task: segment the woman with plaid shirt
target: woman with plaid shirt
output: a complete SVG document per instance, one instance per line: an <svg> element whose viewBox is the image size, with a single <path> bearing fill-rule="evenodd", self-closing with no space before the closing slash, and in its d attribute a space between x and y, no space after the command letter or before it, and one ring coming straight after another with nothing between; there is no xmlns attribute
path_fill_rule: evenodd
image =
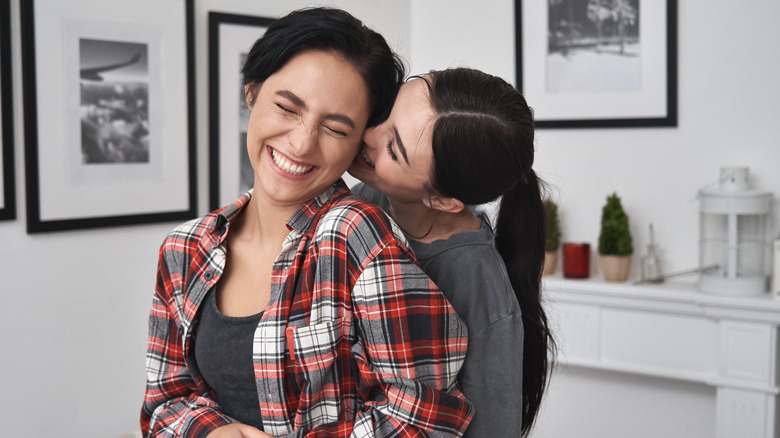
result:
<svg viewBox="0 0 780 438"><path fill-rule="evenodd" d="M140 421L145 436L230 437L348 437L461 436L471 419L471 406L456 387L456 377L464 359L467 343L466 327L430 279L420 270L399 229L379 209L354 198L340 178L358 152L364 128L379 123L390 106L405 71L382 37L343 11L321 8L296 11L274 22L251 49L243 70L247 102L251 110L246 147L255 172L254 189L228 206L173 229L161 247L156 288L150 316L146 392Z"/></svg>

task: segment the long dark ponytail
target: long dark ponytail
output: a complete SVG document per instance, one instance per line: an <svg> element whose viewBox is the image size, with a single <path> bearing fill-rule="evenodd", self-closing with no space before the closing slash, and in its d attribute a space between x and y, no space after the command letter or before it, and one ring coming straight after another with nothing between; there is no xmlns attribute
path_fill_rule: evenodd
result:
<svg viewBox="0 0 780 438"><path fill-rule="evenodd" d="M521 94L504 80L473 69L455 68L434 72L424 77L429 87L431 103L437 115L433 130L433 171L430 189L445 196L456 198L469 205L483 204L502 197L496 225L496 246L503 259L522 312L524 331L522 417L521 435L525 436L529 433L537 416L550 373L551 359L555 353L555 345L541 301L541 276L545 246L545 216L541 190L542 184L532 168L534 156L534 128L532 111Z"/></svg>
<svg viewBox="0 0 780 438"><path fill-rule="evenodd" d="M496 240L497 248L505 263L523 315L524 334L523 391L523 410L522 433L526 435L532 426L538 412L547 383L549 365L548 350L554 353L555 346L541 300L541 276L545 247L545 214L540 189L540 183L534 171L530 170L527 175L527 182L518 184L503 195L496 224Z"/></svg>

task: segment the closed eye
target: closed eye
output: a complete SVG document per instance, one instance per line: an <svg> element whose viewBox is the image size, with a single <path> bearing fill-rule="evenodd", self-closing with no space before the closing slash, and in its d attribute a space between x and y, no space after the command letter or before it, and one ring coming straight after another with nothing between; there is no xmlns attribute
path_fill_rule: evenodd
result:
<svg viewBox="0 0 780 438"><path fill-rule="evenodd" d="M346 132L342 131L326 126L325 127L326 129L334 134L339 136L342 137L347 137L348 134Z"/></svg>
<svg viewBox="0 0 780 438"><path fill-rule="evenodd" d="M388 141L386 148L390 156L393 161L398 161L398 160L397 156L393 150L392 145L392 141Z"/></svg>
<svg viewBox="0 0 780 438"><path fill-rule="evenodd" d="M280 104L276 104L277 107L286 112L289 113L293 114L297 114L296 112Z"/></svg>

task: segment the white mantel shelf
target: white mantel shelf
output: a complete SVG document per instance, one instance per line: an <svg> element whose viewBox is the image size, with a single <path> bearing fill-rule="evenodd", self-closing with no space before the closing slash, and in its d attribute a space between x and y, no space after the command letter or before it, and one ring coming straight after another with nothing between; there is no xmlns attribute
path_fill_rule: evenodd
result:
<svg viewBox="0 0 780 438"><path fill-rule="evenodd" d="M559 277L546 277L543 281L546 305L559 348L559 362L572 366L682 380L716 387L717 438L757 437L766 438L780 438L780 431L776 422L778 406L778 328L780 324L780 300L773 300L769 294L758 296L720 296L698 292L695 283L679 281L655 285L634 285L630 283L608 283L597 280L572 280Z"/></svg>

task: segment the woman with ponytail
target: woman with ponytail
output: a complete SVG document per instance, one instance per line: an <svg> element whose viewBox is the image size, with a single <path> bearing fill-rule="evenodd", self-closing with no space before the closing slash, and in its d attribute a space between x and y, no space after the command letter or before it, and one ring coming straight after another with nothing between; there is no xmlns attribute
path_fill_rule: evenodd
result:
<svg viewBox="0 0 780 438"><path fill-rule="evenodd" d="M436 282L470 329L467 356L457 381L476 411L465 436L477 438L527 436L534 424L547 384L551 363L547 352L554 353L555 347L541 301L540 285L545 243L545 217L539 181L532 167L534 156L534 128L532 112L522 95L504 80L473 69L453 68L413 78L402 86L388 120L364 133L364 145L348 172L364 182L352 190L383 207L404 231L424 271ZM484 215L476 215L470 206L486 203L501 198L495 232Z"/></svg>

